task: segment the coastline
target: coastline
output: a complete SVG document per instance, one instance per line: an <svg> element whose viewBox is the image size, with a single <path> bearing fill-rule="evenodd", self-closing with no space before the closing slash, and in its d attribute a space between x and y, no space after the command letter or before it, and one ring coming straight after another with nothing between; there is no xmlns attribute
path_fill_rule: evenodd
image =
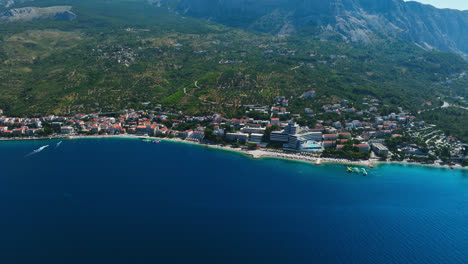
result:
<svg viewBox="0 0 468 264"><path fill-rule="evenodd" d="M344 159L330 158L319 158L291 153L281 153L257 149L258 150L247 150L239 148L234 148L227 146L203 144L201 143L189 141L178 138L167 138L143 136L126 134L124 135L111 135L89 136L58 136L38 138L39 137L23 138L0 138L0 141L18 141L41 140L59 140L88 139L107 139L111 138L120 139L145 139L166 141L185 144L195 145L212 149L234 152L245 155L253 159L269 159L267 158L303 162L315 165L329 164L350 165L373 168L376 168L380 165L386 165L390 164L406 166L418 166L445 169L449 169L468 170L468 167L433 164L425 164L416 162L386 161L373 160L373 159L357 161L353 161Z"/></svg>

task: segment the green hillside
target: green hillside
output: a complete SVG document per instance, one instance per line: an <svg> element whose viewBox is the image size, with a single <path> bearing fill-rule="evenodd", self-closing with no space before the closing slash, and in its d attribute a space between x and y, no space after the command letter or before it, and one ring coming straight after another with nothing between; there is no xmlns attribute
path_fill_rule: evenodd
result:
<svg viewBox="0 0 468 264"><path fill-rule="evenodd" d="M412 44L394 40L378 42L371 46L339 42L317 40L308 35L281 37L229 28L201 20L181 17L166 10L150 6L143 0L95 1L47 0L34 4L40 6L59 5L71 5L78 18L71 22L44 20L20 23L2 24L0 28L0 107L10 115L65 114L81 112L118 110L123 108L152 109L159 106L195 114L215 111L229 115L245 104L271 104L276 96L291 98L289 110L302 113L305 107L318 108L324 103L332 103L346 99L358 106L364 97L380 99L390 107L399 106L415 110L423 107L423 102L442 103L438 96L468 96L464 81L458 78L467 68L468 64L456 55L439 52L426 52ZM317 100L306 100L299 98L302 93L312 89L317 91Z"/></svg>

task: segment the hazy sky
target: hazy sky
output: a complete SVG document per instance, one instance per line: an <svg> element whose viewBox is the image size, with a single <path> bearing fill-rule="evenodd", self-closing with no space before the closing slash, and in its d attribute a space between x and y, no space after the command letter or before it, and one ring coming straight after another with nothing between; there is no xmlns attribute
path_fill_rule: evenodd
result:
<svg viewBox="0 0 468 264"><path fill-rule="evenodd" d="M450 8L464 10L468 10L468 0L417 0L415 1L427 4L430 4L436 7L441 8Z"/></svg>

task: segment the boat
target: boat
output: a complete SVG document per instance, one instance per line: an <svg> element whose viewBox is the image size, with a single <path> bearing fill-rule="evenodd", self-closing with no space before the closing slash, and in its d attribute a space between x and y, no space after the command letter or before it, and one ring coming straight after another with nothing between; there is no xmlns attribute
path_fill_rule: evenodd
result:
<svg viewBox="0 0 468 264"><path fill-rule="evenodd" d="M158 140L154 140L153 143L156 144L160 143L162 141Z"/></svg>
<svg viewBox="0 0 468 264"><path fill-rule="evenodd" d="M352 168L348 166L347 169L348 174L349 173L353 172Z"/></svg>
<svg viewBox="0 0 468 264"><path fill-rule="evenodd" d="M358 168L353 168L353 172L359 173L360 171L360 169Z"/></svg>
<svg viewBox="0 0 468 264"><path fill-rule="evenodd" d="M365 177L366 176L368 175L368 171L364 168L362 168L362 173Z"/></svg>

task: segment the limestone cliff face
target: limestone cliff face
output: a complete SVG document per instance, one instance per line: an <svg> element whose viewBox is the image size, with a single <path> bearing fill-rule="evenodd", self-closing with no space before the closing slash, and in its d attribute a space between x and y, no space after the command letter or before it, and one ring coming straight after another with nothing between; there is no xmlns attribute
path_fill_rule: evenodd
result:
<svg viewBox="0 0 468 264"><path fill-rule="evenodd" d="M415 42L422 47L428 49L435 48L440 50L454 52L466 56L468 52L468 11L462 11L446 9L440 9L414 2L405 2L401 0L148 0L159 7L167 7L183 15L210 19L227 25L252 29L277 34L293 34L306 27L314 26L320 29L320 36L325 37L333 35L342 37L346 41L351 41L369 43L375 38L389 36L398 37Z"/></svg>
<svg viewBox="0 0 468 264"><path fill-rule="evenodd" d="M71 11L72 7L70 6L54 6L50 7L46 7L42 8L36 7L27 7L23 8L11 9L7 11L0 15L0 22L29 21L39 19L48 19L65 20L70 21L76 18L76 15Z"/></svg>
<svg viewBox="0 0 468 264"><path fill-rule="evenodd" d="M8 8L17 3L21 3L31 1L35 1L33 0L0 0L0 8L3 7Z"/></svg>

